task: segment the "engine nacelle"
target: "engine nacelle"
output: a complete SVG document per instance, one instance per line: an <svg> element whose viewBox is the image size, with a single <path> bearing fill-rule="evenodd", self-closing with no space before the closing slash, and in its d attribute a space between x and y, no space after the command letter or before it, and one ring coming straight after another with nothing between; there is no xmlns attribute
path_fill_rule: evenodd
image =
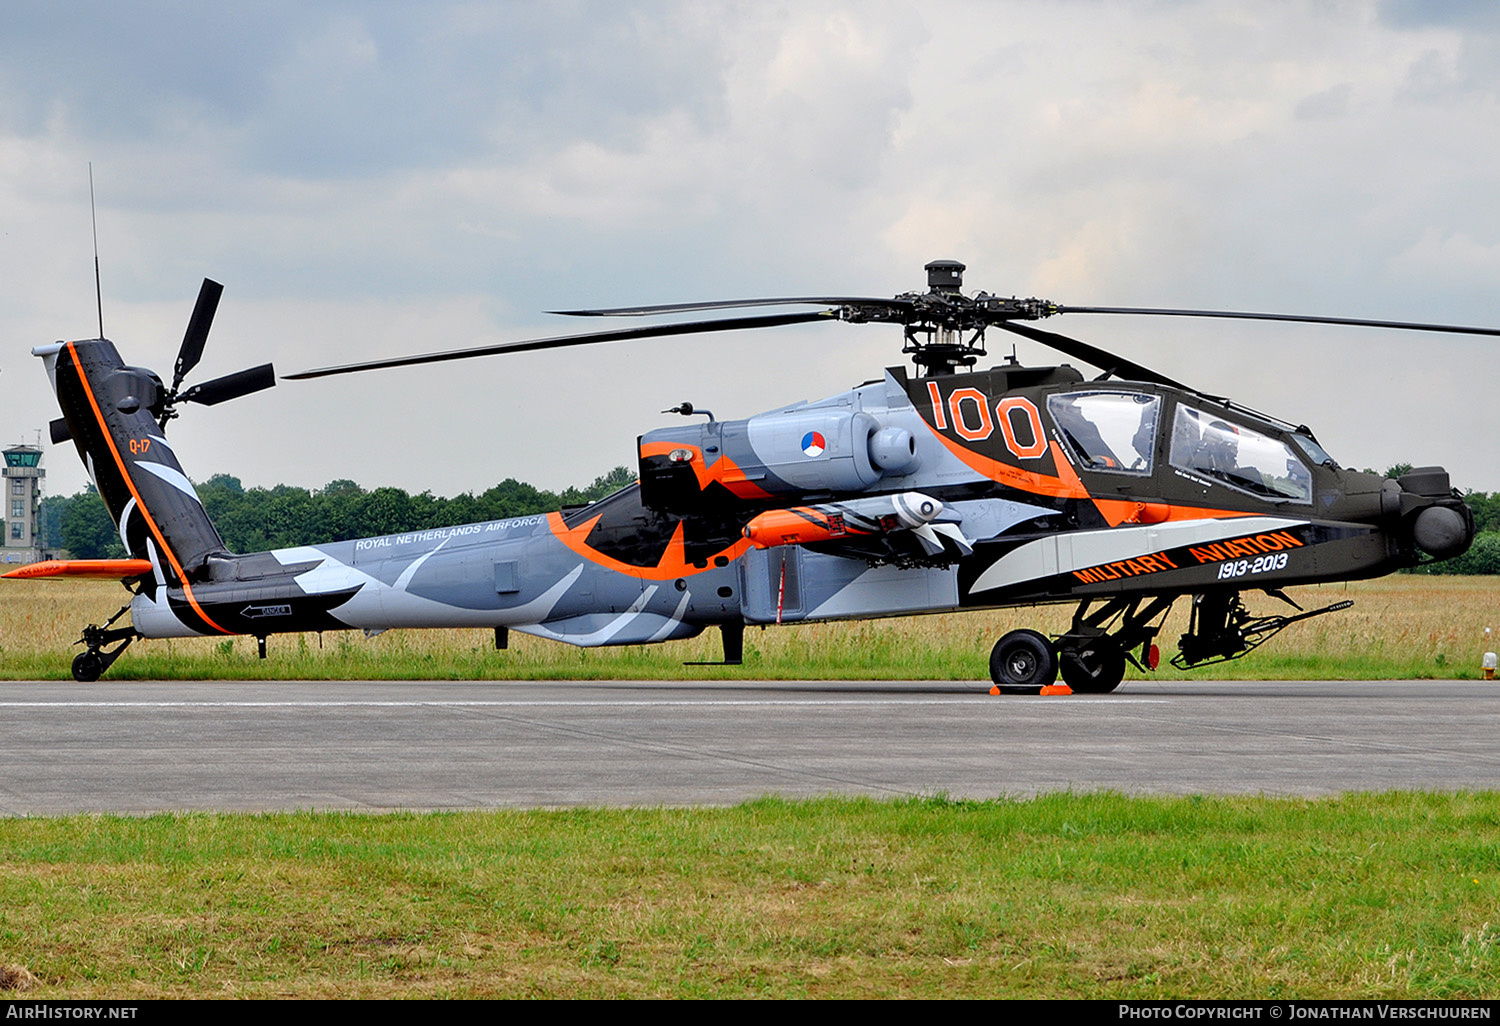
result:
<svg viewBox="0 0 1500 1026"><path fill-rule="evenodd" d="M883 473L872 462L870 440L879 430L879 423L870 414L845 410L809 409L759 415L746 422L748 440L761 465L797 492L843 492L864 490L877 482Z"/></svg>

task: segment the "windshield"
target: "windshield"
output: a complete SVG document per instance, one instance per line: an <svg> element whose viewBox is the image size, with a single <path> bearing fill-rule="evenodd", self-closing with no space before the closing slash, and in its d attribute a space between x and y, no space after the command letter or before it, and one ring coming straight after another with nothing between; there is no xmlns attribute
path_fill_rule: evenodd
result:
<svg viewBox="0 0 1500 1026"><path fill-rule="evenodd" d="M1290 447L1280 440L1222 419L1218 415L1179 405L1174 419L1170 458L1171 465L1257 495L1306 503L1311 501L1312 482L1311 473Z"/></svg>

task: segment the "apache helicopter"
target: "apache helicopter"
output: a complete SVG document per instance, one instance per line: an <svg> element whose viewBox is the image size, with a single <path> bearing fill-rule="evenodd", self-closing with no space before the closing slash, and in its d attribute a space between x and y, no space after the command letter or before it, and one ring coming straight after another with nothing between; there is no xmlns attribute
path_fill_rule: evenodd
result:
<svg viewBox="0 0 1500 1026"><path fill-rule="evenodd" d="M72 438L115 522L130 559L36 563L5 577L75 575L120 578L134 597L105 624L85 627L71 672L78 681L95 681L134 639L222 634L256 636L303 631L470 626L494 630L496 648L506 648L509 629L583 646L655 643L721 629L724 664L741 663L744 626L1076 602L1070 628L1058 637L1014 629L995 642L988 668L998 691L1036 693L1059 675L1076 692L1111 692L1127 667L1157 668L1157 636L1174 601L1189 596L1192 614L1173 664L1191 668L1241 657L1293 622L1348 607L1349 601L1304 611L1284 593L1287 586L1373 577L1468 549L1475 519L1441 467L1421 467L1395 480L1339 467L1308 429L1202 392L1121 356L1022 322L1078 313L1243 318L1498 335L1500 330L1340 318L1168 309L1081 307L961 291L964 264L943 259L926 265L928 290L889 297L791 297L559 312L576 316L634 316L811 304L823 310L656 324L322 368L286 376L298 379L478 356L683 334L830 322L900 324L915 374L900 366L843 393L733 421L683 403L668 412L707 419L638 436L639 481L594 504L544 515L241 555L228 552L164 436L180 402L218 403L276 384L270 364L182 390L201 355L222 287L205 280L168 386L151 370L128 366L105 338L37 347L64 413L51 429L54 442ZM991 327L1035 341L1102 371L1090 380L1071 365L978 367ZM1292 615L1251 615L1241 596L1257 589L1296 608Z"/></svg>

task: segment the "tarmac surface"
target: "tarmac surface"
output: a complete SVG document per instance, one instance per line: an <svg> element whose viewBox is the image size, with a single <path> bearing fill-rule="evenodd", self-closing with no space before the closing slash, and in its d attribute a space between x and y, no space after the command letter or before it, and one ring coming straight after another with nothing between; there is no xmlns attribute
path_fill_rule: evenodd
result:
<svg viewBox="0 0 1500 1026"><path fill-rule="evenodd" d="M1500 682L1131 682L1108 696L992 697L978 685L920 682L395 682L104 682L96 684L0 683L0 815L199 810L367 810L563 806L728 804L760 796L948 794L969 799L1060 791L1316 795L1355 790L1500 789Z"/></svg>

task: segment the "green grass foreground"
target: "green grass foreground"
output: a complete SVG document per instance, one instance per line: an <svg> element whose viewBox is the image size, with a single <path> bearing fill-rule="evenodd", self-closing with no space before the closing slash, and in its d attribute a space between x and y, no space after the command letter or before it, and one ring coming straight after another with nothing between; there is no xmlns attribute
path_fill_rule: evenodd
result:
<svg viewBox="0 0 1500 1026"><path fill-rule="evenodd" d="M1321 799L1157 798L1063 794L1022 801L765 800L719 809L514 811L420 815L292 814L0 820L0 964L21 964L39 979L29 998L278 997L1304 997L1456 998L1500 995L1500 793L1384 794Z"/></svg>

